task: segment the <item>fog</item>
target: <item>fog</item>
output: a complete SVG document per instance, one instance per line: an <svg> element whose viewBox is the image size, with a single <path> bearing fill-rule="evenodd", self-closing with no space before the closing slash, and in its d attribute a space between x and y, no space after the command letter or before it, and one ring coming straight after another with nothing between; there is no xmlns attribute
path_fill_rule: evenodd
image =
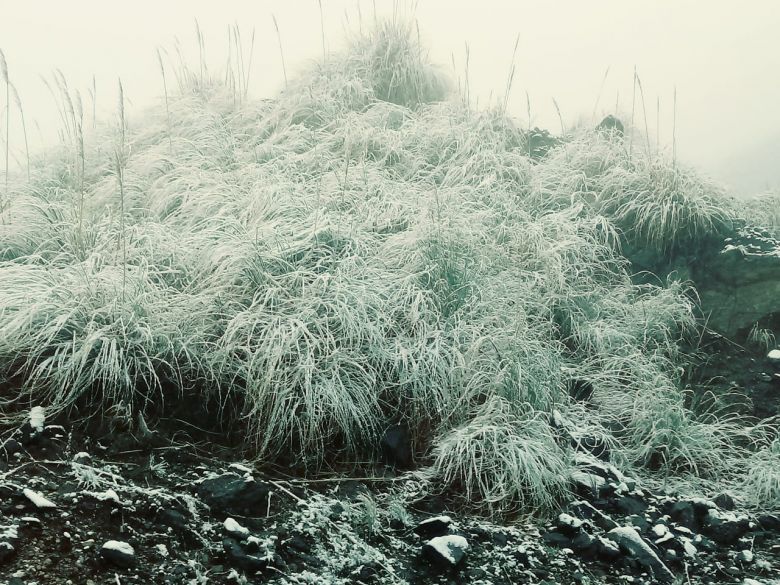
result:
<svg viewBox="0 0 780 585"><path fill-rule="evenodd" d="M55 68L61 70L71 88L79 89L86 103L94 80L98 115L112 116L117 102L117 80L120 76L137 121L138 111L159 101L163 89L155 50L162 46L172 56L176 37L186 60L198 63L195 20L203 31L210 70L217 71L228 60L228 26L238 23L248 52L252 29L256 32L249 90L256 97L270 97L283 86L283 70L273 16L278 24L289 77L310 62L342 48L349 31L369 28L374 18L398 13L415 17L431 57L463 85L467 76L473 104L482 107L503 96L516 42L515 72L509 106L513 114L525 120L530 109L531 123L558 132L561 124L553 100L558 104L564 126L596 123L603 114L617 112L630 124L633 100L634 125L649 128L651 147L671 148L673 130L679 158L742 194L780 187L780 38L780 3L773 0L743 2L659 0L653 2L597 1L542 2L422 0L417 3L326 0L284 1L116 1L83 0L71 2L3 0L0 4L0 46L7 58L11 81L18 89L31 132L31 146L34 150L57 139L59 124L55 102L41 78L50 79ZM22 147L17 121L12 121L11 146L18 153ZM642 93L634 92L634 70L641 81Z"/></svg>

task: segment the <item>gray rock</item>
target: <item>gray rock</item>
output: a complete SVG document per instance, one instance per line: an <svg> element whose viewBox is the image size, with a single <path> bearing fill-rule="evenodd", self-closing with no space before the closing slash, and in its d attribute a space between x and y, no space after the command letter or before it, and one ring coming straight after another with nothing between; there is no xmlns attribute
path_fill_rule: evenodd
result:
<svg viewBox="0 0 780 585"><path fill-rule="evenodd" d="M197 490L198 495L213 509L227 512L236 511L242 514L261 511L265 512L271 490L270 486L264 482L258 482L251 478L230 472L217 477L206 479L199 484Z"/></svg>
<svg viewBox="0 0 780 585"><path fill-rule="evenodd" d="M223 547L229 564L236 567L253 574L267 568L270 563L268 559L249 554L244 549L234 538L225 538L223 541Z"/></svg>
<svg viewBox="0 0 780 585"><path fill-rule="evenodd" d="M734 337L738 331L748 329L763 317L780 311L780 252L780 243L758 230L742 229L716 253L710 254L695 266L692 274L697 290L703 312L708 315L708 326L728 337Z"/></svg>
<svg viewBox="0 0 780 585"><path fill-rule="evenodd" d="M463 536L457 535L447 535L433 538L424 545L422 551L424 556L433 564L440 567L455 567L461 564L465 559L469 546L467 541Z"/></svg>
<svg viewBox="0 0 780 585"><path fill-rule="evenodd" d="M623 550L632 556L639 564L652 572L655 578L662 583L673 583L675 579L674 575L648 544L634 528L628 527L619 527L608 532L609 539L613 541Z"/></svg>
<svg viewBox="0 0 780 585"><path fill-rule="evenodd" d="M579 501L570 505L569 508L573 515L583 520L588 520L606 532L618 527L618 524L610 517L596 508L586 501Z"/></svg>
<svg viewBox="0 0 780 585"><path fill-rule="evenodd" d="M109 540L101 548L100 553L102 558L108 562L120 568L128 568L133 567L136 561L135 552L131 545L123 541Z"/></svg>
<svg viewBox="0 0 780 585"><path fill-rule="evenodd" d="M414 532L423 538L428 539L438 536L442 536L447 534L452 523L450 516L436 516L422 521L414 528Z"/></svg>
<svg viewBox="0 0 780 585"><path fill-rule="evenodd" d="M702 527L703 532L719 544L729 545L734 543L747 533L750 527L750 521L745 517L739 517L730 512L723 512L716 509L710 509L704 520Z"/></svg>

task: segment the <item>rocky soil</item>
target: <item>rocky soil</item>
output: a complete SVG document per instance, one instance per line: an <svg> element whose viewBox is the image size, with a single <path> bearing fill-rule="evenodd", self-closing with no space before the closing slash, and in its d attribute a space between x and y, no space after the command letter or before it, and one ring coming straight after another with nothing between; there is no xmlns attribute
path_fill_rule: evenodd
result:
<svg viewBox="0 0 780 585"><path fill-rule="evenodd" d="M279 471L264 473L213 448L205 452L202 444L163 445L160 437L137 438L119 430L98 440L47 420L43 409L33 408L27 422L4 441L0 456L0 583L11 585L73 584L340 583L463 583L478 584L543 583L780 583L780 516L750 515L736 509L728 494L711 499L675 497L650 489L588 453L580 453L572 484L578 498L550 521L493 523L450 508L447 496L426 497L425 478L417 473L398 474L385 465L370 478L302 480Z"/></svg>

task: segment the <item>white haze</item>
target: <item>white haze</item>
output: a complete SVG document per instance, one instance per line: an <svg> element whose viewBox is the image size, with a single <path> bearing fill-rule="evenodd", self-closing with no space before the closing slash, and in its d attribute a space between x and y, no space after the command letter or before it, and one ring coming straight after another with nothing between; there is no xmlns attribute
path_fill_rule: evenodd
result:
<svg viewBox="0 0 780 585"><path fill-rule="evenodd" d="M0 46L8 60L11 79L18 89L30 124L33 149L56 139L59 124L54 100L41 80L58 67L72 88L79 88L86 103L94 74L99 115L111 116L116 108L118 76L135 111L159 101L163 88L154 50L163 46L173 55L174 37L178 38L187 61L198 63L195 19L204 32L209 66L216 71L228 58L228 25L239 23L247 47L253 27L256 35L249 93L257 97L271 97L284 83L272 14L278 21L289 77L311 59L322 58L324 30L326 52L342 48L346 31L369 27L375 15L413 14L433 58L464 84L467 52L470 94L475 104L484 105L503 96L515 42L519 38L510 110L524 120L530 102L532 124L558 132L561 125L552 100L557 100L565 125L590 124L616 109L627 123L631 119L633 75L635 67L644 91L644 109L640 93L636 94L634 124L650 128L650 147L672 148L674 89L677 93L676 142L680 158L743 194L780 186L780 4L775 0L734 1L664 0L637 2L599 0L556 2L422 0L414 6L402 2L322 0L322 22L318 0L254 1L151 1L75 0L71 2L32 0L1 0L0 5ZM19 154L23 144L17 122L12 123L11 145Z"/></svg>

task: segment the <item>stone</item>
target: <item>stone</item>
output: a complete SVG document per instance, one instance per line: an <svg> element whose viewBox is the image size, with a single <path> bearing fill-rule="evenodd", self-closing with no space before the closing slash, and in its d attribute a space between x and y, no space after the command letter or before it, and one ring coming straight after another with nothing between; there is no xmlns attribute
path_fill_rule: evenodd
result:
<svg viewBox="0 0 780 585"><path fill-rule="evenodd" d="M611 562L617 559L622 555L618 544L611 540L602 536L598 536L595 543L595 553L597 557L603 560Z"/></svg>
<svg viewBox="0 0 780 585"><path fill-rule="evenodd" d="M750 525L749 520L745 517L738 517L734 514L730 512L723 512L716 509L710 509L703 523L702 528L703 532L717 543L725 545L733 544L748 532Z"/></svg>
<svg viewBox="0 0 780 585"><path fill-rule="evenodd" d="M769 531L773 531L780 532L780 516L771 514L764 514L757 517L756 521L759 526L762 530Z"/></svg>
<svg viewBox="0 0 780 585"><path fill-rule="evenodd" d="M264 482L259 482L249 477L239 475L231 472L216 477L203 480L197 487L197 493L210 508L225 512L238 512L240 516L250 512L265 514L268 504L271 487Z"/></svg>
<svg viewBox="0 0 780 585"><path fill-rule="evenodd" d="M570 477L577 494L587 499L602 499L614 490L607 480L598 475L579 470L576 470L571 473Z"/></svg>
<svg viewBox="0 0 780 585"><path fill-rule="evenodd" d="M749 228L741 228L734 233L728 242L697 260L691 271L692 279L695 283L703 314L708 315L708 327L730 338L734 338L741 331L746 331L763 318L780 312L780 252L780 243L765 232Z"/></svg>
<svg viewBox="0 0 780 585"><path fill-rule="evenodd" d="M0 540L0 566L4 565L12 560L16 554L16 547L8 540Z"/></svg>
<svg viewBox="0 0 780 585"><path fill-rule="evenodd" d="M573 537L583 532L584 522L581 520L565 513L561 513L557 519L557 531L569 537Z"/></svg>
<svg viewBox="0 0 780 585"><path fill-rule="evenodd" d="M463 536L457 535L447 535L433 538L424 545L422 550L423 554L432 564L442 567L455 567L461 564L465 559L469 546L467 541Z"/></svg>
<svg viewBox="0 0 780 585"><path fill-rule="evenodd" d="M584 501L579 501L571 504L569 507L570 512L578 518L590 521L595 525L606 532L618 527L618 524L610 517L601 511L597 509L588 502Z"/></svg>
<svg viewBox="0 0 780 585"><path fill-rule="evenodd" d="M596 127L596 131L612 136L622 137L624 134L624 126L620 119L610 114L605 117Z"/></svg>
<svg viewBox="0 0 780 585"><path fill-rule="evenodd" d="M752 551L748 550L742 550L735 556L737 561L743 564L749 564L754 563L755 557Z"/></svg>
<svg viewBox="0 0 780 585"><path fill-rule="evenodd" d="M640 497L636 495L627 495L618 498L615 504L616 509L621 513L625 515L638 515L643 513L648 509L648 504Z"/></svg>
<svg viewBox="0 0 780 585"><path fill-rule="evenodd" d="M559 548L567 548L571 546L571 539L567 536L557 531L552 530L545 533L542 538L548 545L553 546Z"/></svg>
<svg viewBox="0 0 780 585"><path fill-rule="evenodd" d="M414 532L423 538L428 539L438 536L442 536L447 534L452 523L450 516L436 516L422 521L414 528Z"/></svg>
<svg viewBox="0 0 780 585"><path fill-rule="evenodd" d="M736 505L734 498L730 494L726 493L721 493L714 497L713 501L721 510L731 511L735 509Z"/></svg>
<svg viewBox="0 0 780 585"><path fill-rule="evenodd" d="M120 568L128 568L133 567L136 561L135 552L132 546L126 542L113 540L109 540L103 544L100 550L101 557L106 561Z"/></svg>
<svg viewBox="0 0 780 585"><path fill-rule="evenodd" d="M250 537L250 530L238 523L235 519L229 517L222 523L226 533L230 536L240 541Z"/></svg>
<svg viewBox="0 0 780 585"><path fill-rule="evenodd" d="M236 567L253 574L268 567L270 562L268 559L249 554L244 549L235 539L229 537L222 540L223 548L229 564Z"/></svg>
<svg viewBox="0 0 780 585"><path fill-rule="evenodd" d="M413 464L413 456L408 429L402 425L391 425L385 432L382 437L380 444L383 458L385 462L394 467L401 469L410 469Z"/></svg>
<svg viewBox="0 0 780 585"><path fill-rule="evenodd" d="M673 583L675 579L674 575L648 544L634 528L630 527L619 527L610 531L607 535L609 539L613 541L623 550L629 554L642 566L651 571L658 582L665 583Z"/></svg>
<svg viewBox="0 0 780 585"><path fill-rule="evenodd" d="M9 438L0 445L0 454L7 458L11 457L17 453L21 452L22 448L21 444L13 438Z"/></svg>

